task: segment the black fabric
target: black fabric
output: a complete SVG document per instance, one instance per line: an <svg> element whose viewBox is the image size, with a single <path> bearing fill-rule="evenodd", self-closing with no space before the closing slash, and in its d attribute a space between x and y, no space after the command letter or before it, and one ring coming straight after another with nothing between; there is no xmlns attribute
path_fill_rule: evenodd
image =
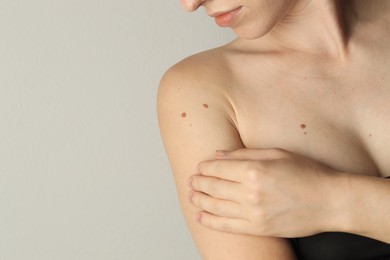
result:
<svg viewBox="0 0 390 260"><path fill-rule="evenodd" d="M373 259L380 260L390 260L390 245L376 240L364 237L346 233L335 233L323 233L313 236L295 239L292 240L296 254L299 260L369 260Z"/></svg>
<svg viewBox="0 0 390 260"><path fill-rule="evenodd" d="M328 233L323 233L312 236L300 238L291 239L295 252L299 260L390 260L390 244L385 243L372 239L352 234L335 232L330 232Z"/></svg>

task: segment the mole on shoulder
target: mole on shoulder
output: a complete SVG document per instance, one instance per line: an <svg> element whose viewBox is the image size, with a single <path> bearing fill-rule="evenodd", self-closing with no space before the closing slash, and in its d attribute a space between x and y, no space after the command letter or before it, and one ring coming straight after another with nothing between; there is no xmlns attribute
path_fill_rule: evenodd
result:
<svg viewBox="0 0 390 260"><path fill-rule="evenodd" d="M182 118L186 118L187 114L184 112L181 114Z"/></svg>
<svg viewBox="0 0 390 260"><path fill-rule="evenodd" d="M207 109L208 108L209 108L208 104L203 104L203 107Z"/></svg>

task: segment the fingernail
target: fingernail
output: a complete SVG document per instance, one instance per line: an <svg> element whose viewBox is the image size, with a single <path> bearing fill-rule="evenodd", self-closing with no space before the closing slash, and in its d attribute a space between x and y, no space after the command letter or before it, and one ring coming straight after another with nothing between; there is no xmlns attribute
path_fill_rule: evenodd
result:
<svg viewBox="0 0 390 260"><path fill-rule="evenodd" d="M193 220L198 223L201 223L202 219L202 214L199 212L197 213L193 216Z"/></svg>
<svg viewBox="0 0 390 260"><path fill-rule="evenodd" d="M193 188L192 183L193 183L193 179L191 176L187 181L187 186L192 189Z"/></svg>
<svg viewBox="0 0 390 260"><path fill-rule="evenodd" d="M187 195L188 201L193 204L193 196L194 194L191 190Z"/></svg>
<svg viewBox="0 0 390 260"><path fill-rule="evenodd" d="M227 155L227 151L225 150L217 150L216 153L216 157L218 158L222 158L226 156Z"/></svg>

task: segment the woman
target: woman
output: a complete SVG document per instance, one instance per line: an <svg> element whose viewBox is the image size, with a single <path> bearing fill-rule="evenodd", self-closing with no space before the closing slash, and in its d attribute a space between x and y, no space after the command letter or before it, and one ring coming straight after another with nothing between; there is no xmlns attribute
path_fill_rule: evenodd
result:
<svg viewBox="0 0 390 260"><path fill-rule="evenodd" d="M227 45L192 56L173 66L164 76L160 85L158 101L160 128L174 174L181 205L190 230L203 259L383 259L390 258L390 223L387 219L390 212L390 181L383 177L390 176L390 161L388 157L390 149L390 44L390 1L284 0L182 0L182 6L188 11L194 11L202 6L218 25L233 29L239 38Z"/></svg>

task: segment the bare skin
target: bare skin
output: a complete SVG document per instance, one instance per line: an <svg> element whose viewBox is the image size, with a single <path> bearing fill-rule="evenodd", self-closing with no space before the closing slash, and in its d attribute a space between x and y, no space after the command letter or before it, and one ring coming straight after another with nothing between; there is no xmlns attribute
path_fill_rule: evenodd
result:
<svg viewBox="0 0 390 260"><path fill-rule="evenodd" d="M259 0L235 0L231 7L244 6L241 20L231 26L240 38L230 44L189 57L171 68L163 78L159 92L159 119L162 134L172 167L182 208L194 239L204 259L295 259L288 242L280 237L297 237L327 231L344 231L366 236L390 243L390 225L385 220L390 210L390 182L380 177L390 176L390 161L388 157L390 142L390 79L388 71L390 67L390 6L388 1L346 1L341 4L329 0L305 1L285 1L274 9L270 8L263 20L252 18L253 10L262 10ZM205 1L187 0L181 4L191 12L202 4L209 13L215 7L225 8L230 1ZM227 150L232 152L215 154L215 150Z"/></svg>

